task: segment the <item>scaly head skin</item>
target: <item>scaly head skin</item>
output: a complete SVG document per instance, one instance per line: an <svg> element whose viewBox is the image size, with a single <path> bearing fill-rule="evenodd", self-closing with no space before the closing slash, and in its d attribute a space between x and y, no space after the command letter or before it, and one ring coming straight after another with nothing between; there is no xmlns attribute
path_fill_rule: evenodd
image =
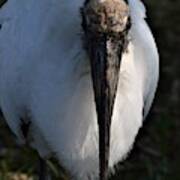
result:
<svg viewBox="0 0 180 180"><path fill-rule="evenodd" d="M129 15L129 9L127 5L124 1L120 0L98 0L89 0L91 1L87 2L83 10L86 16L86 21L87 25L89 25L88 29L94 32L105 33L119 33L125 30L127 23Z"/></svg>
<svg viewBox="0 0 180 180"><path fill-rule="evenodd" d="M107 180L108 176L109 153L110 141L110 133L111 121L116 94L119 76L120 66L122 55L127 46L128 38L128 33L131 25L128 5L122 0L87 0L84 5L82 9L82 25L84 32L84 38L85 48L89 56L91 65L91 71L93 83L94 93L96 105L97 116L99 128L99 165L100 169L99 180Z"/></svg>

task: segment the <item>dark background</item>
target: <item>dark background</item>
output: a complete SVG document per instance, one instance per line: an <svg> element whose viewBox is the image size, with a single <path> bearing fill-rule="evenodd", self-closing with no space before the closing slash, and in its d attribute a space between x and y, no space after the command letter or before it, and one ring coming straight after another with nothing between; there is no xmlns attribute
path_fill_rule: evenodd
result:
<svg viewBox="0 0 180 180"><path fill-rule="evenodd" d="M143 0L147 8L147 20L154 34L159 49L160 57L160 80L158 89L154 103L149 116L139 134L133 150L126 161L118 165L116 174L110 180L180 180L180 114L179 110L180 104L180 57L180 0ZM37 171L36 172L37 167L36 163L37 159L36 153L25 148L19 149L16 145L9 130L2 120L0 123L0 180L29 180L36 177ZM49 161L49 166L55 177L62 176L57 171L56 166ZM67 179L62 177L59 179Z"/></svg>

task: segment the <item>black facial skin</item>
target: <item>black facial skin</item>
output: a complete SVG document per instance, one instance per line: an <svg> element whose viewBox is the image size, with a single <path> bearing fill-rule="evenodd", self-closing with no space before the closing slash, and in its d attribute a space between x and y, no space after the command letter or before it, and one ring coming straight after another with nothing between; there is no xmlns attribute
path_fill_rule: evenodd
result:
<svg viewBox="0 0 180 180"><path fill-rule="evenodd" d="M128 41L128 33L131 26L131 23L127 4L123 1L115 2L108 0L104 4L100 3L91 3L91 0L87 0L81 10L82 20L82 27L84 32L84 36L83 38L86 50L90 60L91 68L91 72L93 84L95 101L96 105L97 116L99 128L99 170L100 168L99 177L100 180L107 180L108 178L109 150L110 144L110 135L111 121L118 83L120 67L122 55L125 51L127 47Z"/></svg>

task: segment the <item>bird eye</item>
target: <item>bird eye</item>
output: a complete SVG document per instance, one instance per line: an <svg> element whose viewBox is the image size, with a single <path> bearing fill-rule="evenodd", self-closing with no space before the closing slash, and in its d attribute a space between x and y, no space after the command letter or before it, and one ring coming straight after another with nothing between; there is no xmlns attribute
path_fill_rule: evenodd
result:
<svg viewBox="0 0 180 180"><path fill-rule="evenodd" d="M118 24L118 21L113 17L109 17L109 21L111 26L114 26Z"/></svg>

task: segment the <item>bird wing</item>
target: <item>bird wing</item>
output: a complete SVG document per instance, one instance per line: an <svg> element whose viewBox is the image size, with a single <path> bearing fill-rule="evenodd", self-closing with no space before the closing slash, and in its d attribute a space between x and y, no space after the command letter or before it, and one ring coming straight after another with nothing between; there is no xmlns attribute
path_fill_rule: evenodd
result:
<svg viewBox="0 0 180 180"><path fill-rule="evenodd" d="M159 57L158 52L154 38L145 20L146 16L146 11L144 5L138 0L129 0L131 14L132 20L132 29L131 31L132 35L132 39L134 46L134 52L137 68L142 78L142 84L144 95L144 118L146 117L150 109L155 93L156 90L159 77Z"/></svg>

